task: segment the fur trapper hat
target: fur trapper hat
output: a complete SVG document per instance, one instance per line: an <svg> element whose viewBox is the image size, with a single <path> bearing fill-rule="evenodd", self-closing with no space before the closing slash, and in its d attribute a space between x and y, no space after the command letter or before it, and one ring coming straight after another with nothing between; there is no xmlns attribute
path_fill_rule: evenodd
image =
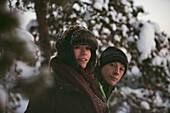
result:
<svg viewBox="0 0 170 113"><path fill-rule="evenodd" d="M83 27L76 25L77 26L73 26L69 28L64 32L63 33L60 38L58 38L56 45L56 47L58 51L58 52L62 51L67 48L68 45L74 46L75 45L88 45L90 46L92 50L96 50L98 48L98 44L94 34L90 31L84 27Z"/></svg>

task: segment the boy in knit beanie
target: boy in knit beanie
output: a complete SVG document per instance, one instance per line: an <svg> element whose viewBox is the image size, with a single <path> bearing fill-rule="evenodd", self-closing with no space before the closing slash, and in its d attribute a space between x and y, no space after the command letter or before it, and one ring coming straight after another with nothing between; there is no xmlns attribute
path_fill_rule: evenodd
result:
<svg viewBox="0 0 170 113"><path fill-rule="evenodd" d="M97 86L99 87L100 91L107 103L108 108L109 106L109 104L108 99L115 87L114 86L125 74L127 70L128 61L126 56L123 51L115 47L109 47L103 51L100 57L94 70L95 75L97 82Z"/></svg>

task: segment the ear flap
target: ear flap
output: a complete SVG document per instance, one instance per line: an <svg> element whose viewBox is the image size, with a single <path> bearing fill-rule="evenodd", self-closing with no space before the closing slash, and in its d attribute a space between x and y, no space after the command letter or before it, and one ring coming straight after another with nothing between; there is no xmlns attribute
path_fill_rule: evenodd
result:
<svg viewBox="0 0 170 113"><path fill-rule="evenodd" d="M59 38L56 43L56 47L58 52L62 51L61 52L63 51L64 53L64 49L65 51L67 47L68 49L69 42L62 38Z"/></svg>

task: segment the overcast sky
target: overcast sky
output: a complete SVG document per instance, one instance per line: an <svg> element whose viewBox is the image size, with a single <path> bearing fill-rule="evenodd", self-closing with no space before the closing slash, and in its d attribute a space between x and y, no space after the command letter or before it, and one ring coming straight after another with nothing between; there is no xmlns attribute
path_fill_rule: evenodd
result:
<svg viewBox="0 0 170 113"><path fill-rule="evenodd" d="M142 5L145 11L148 12L148 15L146 15L140 16L141 19L154 21L155 22L159 24L161 31L165 31L165 33L167 33L170 37L170 0L134 0L135 4L138 5Z"/></svg>

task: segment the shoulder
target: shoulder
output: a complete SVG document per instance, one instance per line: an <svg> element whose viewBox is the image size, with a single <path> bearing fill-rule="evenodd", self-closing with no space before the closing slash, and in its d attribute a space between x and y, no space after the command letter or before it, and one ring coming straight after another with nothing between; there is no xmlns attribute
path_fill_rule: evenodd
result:
<svg viewBox="0 0 170 113"><path fill-rule="evenodd" d="M73 84L67 79L63 76L62 75L58 75L58 74L54 72L53 75L54 73L53 77L54 75L55 82L54 89L58 92L64 92L75 91L79 91L79 87Z"/></svg>

